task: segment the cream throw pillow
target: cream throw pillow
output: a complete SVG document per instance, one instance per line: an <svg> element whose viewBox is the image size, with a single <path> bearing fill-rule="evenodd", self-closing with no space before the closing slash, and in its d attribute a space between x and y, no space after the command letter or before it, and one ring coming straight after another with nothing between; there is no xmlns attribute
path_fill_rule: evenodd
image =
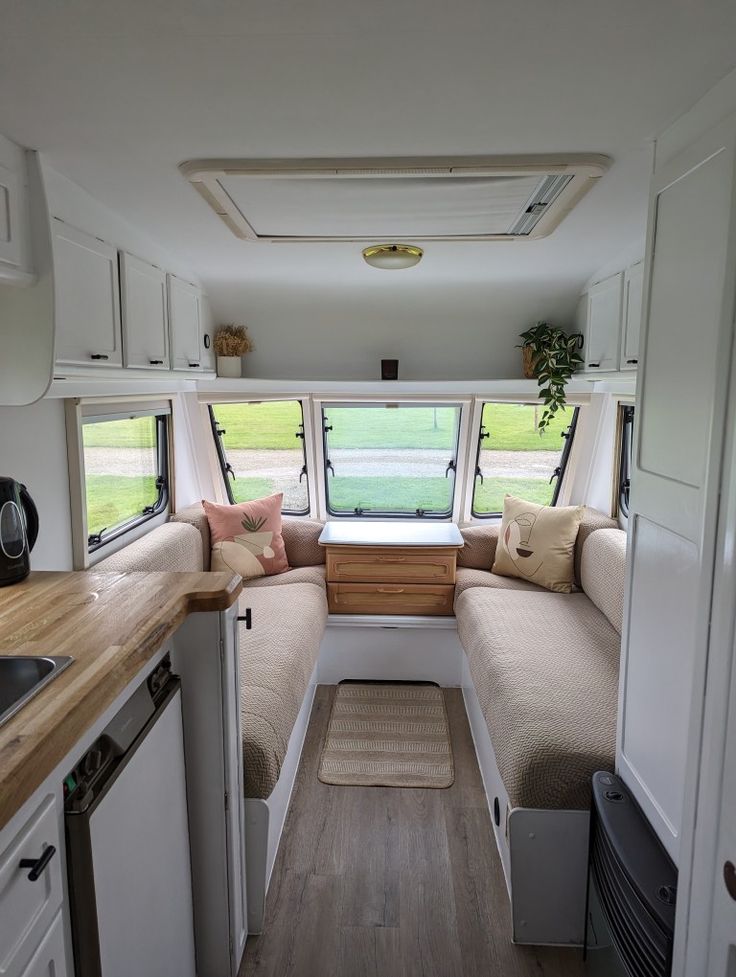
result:
<svg viewBox="0 0 736 977"><path fill-rule="evenodd" d="M498 544L492 571L497 574L524 579L557 593L571 593L574 583L574 549L584 506L558 507L542 506L506 494Z"/></svg>

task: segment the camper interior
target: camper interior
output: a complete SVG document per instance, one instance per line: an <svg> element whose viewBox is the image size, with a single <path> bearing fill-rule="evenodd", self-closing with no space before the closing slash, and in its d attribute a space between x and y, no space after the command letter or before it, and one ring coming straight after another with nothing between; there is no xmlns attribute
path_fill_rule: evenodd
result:
<svg viewBox="0 0 736 977"><path fill-rule="evenodd" d="M230 2L5 0L0 14L0 977L736 977L736 6L730 0L482 3Z"/></svg>

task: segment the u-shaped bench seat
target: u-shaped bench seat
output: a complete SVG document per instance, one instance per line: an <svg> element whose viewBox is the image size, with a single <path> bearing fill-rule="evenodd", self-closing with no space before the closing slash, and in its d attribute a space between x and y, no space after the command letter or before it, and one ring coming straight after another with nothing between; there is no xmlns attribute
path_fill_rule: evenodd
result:
<svg viewBox="0 0 736 977"><path fill-rule="evenodd" d="M475 525L462 530L465 546L459 551L455 603L458 633L465 652L463 689L512 902L514 937L518 942L579 943L581 936L591 772L613 767L625 548L625 534L608 518L588 508L580 528L575 555L577 590L569 595L549 593L536 585L491 573L499 525ZM240 670L246 806L249 915L250 932L261 931L266 891L311 710L318 657L327 621L324 551L318 543L322 522L284 517L283 534L290 571L246 582L240 601L241 612L251 609L252 629L240 628ZM97 565L97 570L208 570L211 534L201 504L178 511L167 523Z"/></svg>

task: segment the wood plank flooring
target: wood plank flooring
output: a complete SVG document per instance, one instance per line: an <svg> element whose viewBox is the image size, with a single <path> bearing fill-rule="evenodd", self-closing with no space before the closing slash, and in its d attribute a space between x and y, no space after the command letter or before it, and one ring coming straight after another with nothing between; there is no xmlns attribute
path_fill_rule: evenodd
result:
<svg viewBox="0 0 736 977"><path fill-rule="evenodd" d="M447 790L327 786L317 780L317 769L335 687L319 686L289 813L268 896L264 935L249 938L239 977L577 977L584 972L579 950L515 947L510 940L510 915L506 889L460 690L445 690L455 763L455 784Z"/></svg>

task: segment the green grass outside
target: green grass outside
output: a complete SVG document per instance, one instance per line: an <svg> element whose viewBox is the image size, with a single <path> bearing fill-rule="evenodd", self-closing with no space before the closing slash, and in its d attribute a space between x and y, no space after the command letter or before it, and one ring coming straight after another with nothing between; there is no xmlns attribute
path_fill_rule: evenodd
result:
<svg viewBox="0 0 736 977"><path fill-rule="evenodd" d="M86 482L88 533L94 534L113 527L134 517L141 515L144 507L155 503L158 493L155 484L155 476L123 476L87 475Z"/></svg>

